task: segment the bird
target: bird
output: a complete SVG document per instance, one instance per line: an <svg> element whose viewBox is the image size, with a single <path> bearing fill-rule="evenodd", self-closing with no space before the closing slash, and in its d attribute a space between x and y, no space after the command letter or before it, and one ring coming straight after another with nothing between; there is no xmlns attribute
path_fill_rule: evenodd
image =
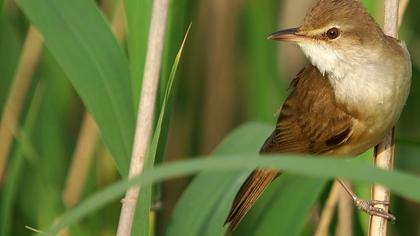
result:
<svg viewBox="0 0 420 236"><path fill-rule="evenodd" d="M274 130L261 147L260 154L288 153L322 155L341 157L357 156L378 144L395 125L399 118L409 94L411 83L411 62L410 55L404 42L386 35L361 3L356 0L318 0L307 13L300 27L273 32L268 39L297 44L308 59L308 63L295 77L290 84L290 93L281 108ZM235 230L242 219L273 180L282 174L281 170L268 168L256 168L248 177L239 190L234 200L225 224L229 224L227 234ZM342 180L338 180L353 199L356 206L369 214L383 217L389 220L395 219L394 215L374 206L388 203L360 200Z"/></svg>

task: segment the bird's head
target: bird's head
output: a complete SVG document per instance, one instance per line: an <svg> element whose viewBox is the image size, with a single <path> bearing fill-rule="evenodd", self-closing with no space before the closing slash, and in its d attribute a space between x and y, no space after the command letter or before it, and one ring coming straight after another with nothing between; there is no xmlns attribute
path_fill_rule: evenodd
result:
<svg viewBox="0 0 420 236"><path fill-rule="evenodd" d="M274 40L293 42L299 45L305 54L316 67L323 73L328 73L334 70L338 66L352 66L351 63L364 63L368 60L376 60L375 50L379 48L384 37L382 30L358 0L319 0L309 12L306 16L303 23L300 27L277 31L271 34L268 38Z"/></svg>

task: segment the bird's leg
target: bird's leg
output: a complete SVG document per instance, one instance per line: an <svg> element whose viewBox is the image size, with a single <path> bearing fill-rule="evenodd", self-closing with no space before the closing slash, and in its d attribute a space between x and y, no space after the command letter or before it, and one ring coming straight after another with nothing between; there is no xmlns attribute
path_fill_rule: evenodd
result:
<svg viewBox="0 0 420 236"><path fill-rule="evenodd" d="M395 221L395 216L381 208L376 207L374 206L382 204L388 207L390 203L388 201L366 200L360 199L346 184L342 179L337 179L337 180L353 200L354 203L357 208L365 212L370 215L373 215L385 218L386 219L391 221Z"/></svg>

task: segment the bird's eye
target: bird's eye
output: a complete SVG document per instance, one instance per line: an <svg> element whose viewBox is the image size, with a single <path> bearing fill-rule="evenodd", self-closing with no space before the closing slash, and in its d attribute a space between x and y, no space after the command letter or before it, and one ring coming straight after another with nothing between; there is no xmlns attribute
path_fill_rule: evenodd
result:
<svg viewBox="0 0 420 236"><path fill-rule="evenodd" d="M337 28L334 27L330 29L326 32L326 36L331 40L336 39L340 34L340 30Z"/></svg>

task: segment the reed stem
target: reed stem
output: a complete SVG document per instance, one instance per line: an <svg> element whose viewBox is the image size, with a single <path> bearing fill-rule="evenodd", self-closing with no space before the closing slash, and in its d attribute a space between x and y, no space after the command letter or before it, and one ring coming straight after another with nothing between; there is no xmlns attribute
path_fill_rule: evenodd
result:
<svg viewBox="0 0 420 236"><path fill-rule="evenodd" d="M374 162L377 167L390 170L393 168L394 158L394 134L395 128L393 128L387 135L382 142L375 147L375 155ZM402 19L401 14L399 17L399 0L385 0L384 17L384 33L395 38L398 38L398 22L399 18ZM371 216L369 224L369 236L387 236L387 221L385 218L377 216ZM390 202L390 191L384 187L380 185L374 185L372 188L372 200L383 201ZM387 213L390 206L378 205L377 207L383 208Z"/></svg>
<svg viewBox="0 0 420 236"><path fill-rule="evenodd" d="M32 26L30 26L27 34L20 58L12 83L8 97L4 106L0 124L0 185L1 185L7 163L7 161L13 142L13 135L15 134L18 127L21 113L28 90L32 81L32 77L35 69L36 69L42 49L42 45L43 45L41 36L37 30Z"/></svg>
<svg viewBox="0 0 420 236"><path fill-rule="evenodd" d="M147 52L139 106L137 117L135 136L132 152L129 175L129 178L136 176L142 172L144 165L148 146L150 142L154 118L154 114L161 63L166 27L167 16L169 0L155 0L153 3L151 23L149 33ZM131 235L131 231L140 190L140 186L129 188L122 202L122 206L117 234L119 236L127 236Z"/></svg>

